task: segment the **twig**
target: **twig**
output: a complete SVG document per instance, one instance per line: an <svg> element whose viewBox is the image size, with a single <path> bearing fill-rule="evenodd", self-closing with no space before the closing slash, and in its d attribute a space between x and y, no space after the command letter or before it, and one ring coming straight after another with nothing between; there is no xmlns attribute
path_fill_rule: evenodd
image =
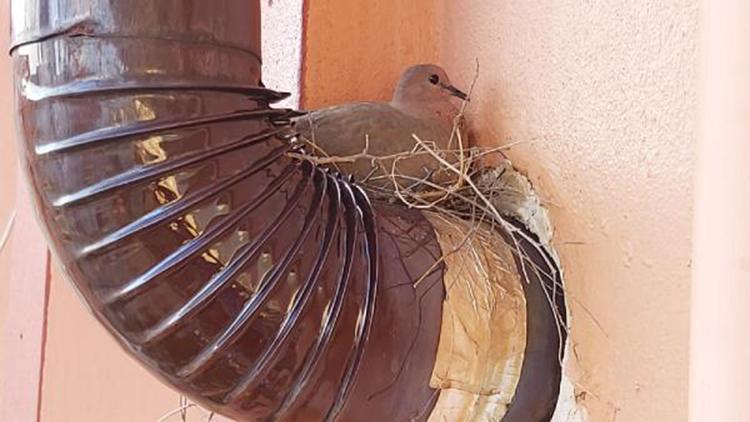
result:
<svg viewBox="0 0 750 422"><path fill-rule="evenodd" d="M0 251L2 251L6 245L9 239L13 229L17 213L17 211L14 207L6 225L0 236Z"/></svg>

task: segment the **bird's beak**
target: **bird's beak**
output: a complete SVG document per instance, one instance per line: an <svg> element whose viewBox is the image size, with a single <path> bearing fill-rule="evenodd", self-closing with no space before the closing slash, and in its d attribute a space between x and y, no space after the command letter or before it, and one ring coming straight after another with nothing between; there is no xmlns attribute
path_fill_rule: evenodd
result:
<svg viewBox="0 0 750 422"><path fill-rule="evenodd" d="M470 100L467 94L453 86L440 83L440 87L444 89L450 93L450 95L457 97L463 100L468 101Z"/></svg>

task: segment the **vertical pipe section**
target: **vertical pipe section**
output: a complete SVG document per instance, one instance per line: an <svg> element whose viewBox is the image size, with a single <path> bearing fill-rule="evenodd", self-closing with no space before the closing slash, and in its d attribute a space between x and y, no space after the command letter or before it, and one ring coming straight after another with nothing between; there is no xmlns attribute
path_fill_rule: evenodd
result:
<svg viewBox="0 0 750 422"><path fill-rule="evenodd" d="M419 212L371 203L349 179L287 156L295 137L288 125L289 112L268 106L285 96L261 87L260 2L243 0L33 0L13 2L13 61L22 159L45 230L65 272L93 312L122 346L157 376L205 406L241 420L423 420L434 403L435 392L428 385L437 347L443 291L440 268L415 290L411 282L432 267L441 251L431 227Z"/></svg>
<svg viewBox="0 0 750 422"><path fill-rule="evenodd" d="M750 3L745 0L712 1L702 0L702 38L701 111L696 179L694 239L694 267L692 291L690 375L690 421L750 421L750 342L748 332L750 321L750 49Z"/></svg>

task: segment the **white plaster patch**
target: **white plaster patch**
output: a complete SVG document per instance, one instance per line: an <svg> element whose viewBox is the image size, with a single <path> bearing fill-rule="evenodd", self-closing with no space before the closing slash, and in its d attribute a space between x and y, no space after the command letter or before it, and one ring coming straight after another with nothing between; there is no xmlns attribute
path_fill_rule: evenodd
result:
<svg viewBox="0 0 750 422"><path fill-rule="evenodd" d="M262 69L263 81L267 88L290 93L290 97L275 104L275 107L299 109L302 51L303 17L303 0L261 0L262 50L263 64Z"/></svg>

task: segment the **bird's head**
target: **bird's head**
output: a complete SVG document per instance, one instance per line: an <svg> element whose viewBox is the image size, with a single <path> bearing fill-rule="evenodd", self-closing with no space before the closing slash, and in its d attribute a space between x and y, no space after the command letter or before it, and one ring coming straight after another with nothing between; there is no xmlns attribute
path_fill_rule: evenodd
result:
<svg viewBox="0 0 750 422"><path fill-rule="evenodd" d="M457 98L464 100L468 100L467 94L454 87L444 69L436 65L430 64L420 64L408 68L402 75L397 85L394 93L393 102L400 104L441 103Z"/></svg>

